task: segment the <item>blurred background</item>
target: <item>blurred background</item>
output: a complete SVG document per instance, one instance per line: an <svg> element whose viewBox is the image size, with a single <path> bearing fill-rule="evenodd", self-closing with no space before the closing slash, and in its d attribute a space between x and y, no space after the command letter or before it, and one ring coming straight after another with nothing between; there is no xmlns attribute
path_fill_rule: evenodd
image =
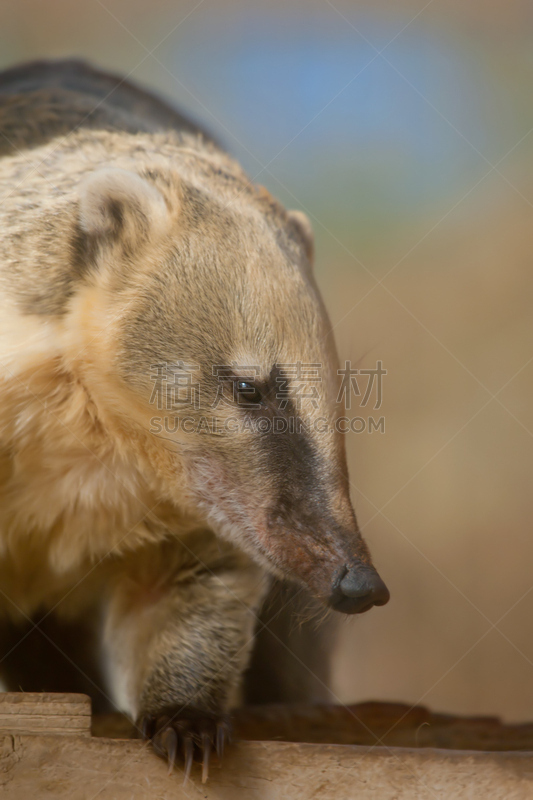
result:
<svg viewBox="0 0 533 800"><path fill-rule="evenodd" d="M149 0L3 0L0 9L0 68L35 57L78 55L157 90L210 128L255 178L289 206L308 212L317 238L317 276L335 328L341 359L363 369L384 362L383 406L375 412L371 403L355 412L363 418L385 416L385 432L347 434L353 496L361 526L393 597L389 606L341 623L334 661L334 695L341 703L371 699L424 703L436 711L501 715L507 720L533 720L533 538L531 534L533 514L533 336L533 5L525 0L367 0L268 1Z"/></svg>

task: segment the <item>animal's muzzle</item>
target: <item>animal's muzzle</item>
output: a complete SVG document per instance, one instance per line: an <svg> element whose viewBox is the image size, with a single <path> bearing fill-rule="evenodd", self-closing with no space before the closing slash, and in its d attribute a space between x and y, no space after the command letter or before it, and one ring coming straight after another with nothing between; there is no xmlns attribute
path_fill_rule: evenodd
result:
<svg viewBox="0 0 533 800"><path fill-rule="evenodd" d="M363 613L372 607L385 605L389 600L390 594L385 584L374 568L364 564L346 565L334 582L329 604L334 610L349 614Z"/></svg>

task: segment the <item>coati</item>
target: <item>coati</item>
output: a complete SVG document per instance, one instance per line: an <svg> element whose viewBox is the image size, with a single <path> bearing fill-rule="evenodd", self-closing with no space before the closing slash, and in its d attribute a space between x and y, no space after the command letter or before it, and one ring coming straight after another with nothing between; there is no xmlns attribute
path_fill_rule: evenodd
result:
<svg viewBox="0 0 533 800"><path fill-rule="evenodd" d="M293 588L279 598L269 634L278 651L273 662L260 640L255 668L264 691L253 681L254 661L245 681L245 695L255 701L289 699L284 680L288 647L302 650L305 632L291 642L281 615L284 605L294 611L306 591L322 605L351 615L388 602L389 593L372 564L351 506L343 440L336 428L337 359L328 318L312 274L313 244L311 225L303 213L286 210L263 188L252 183L238 164L206 133L152 95L77 61L27 64L0 74L0 675L8 689L87 691L100 703L107 696L136 720L157 751L173 762L183 756L187 775L194 757L203 759L205 780L212 746L221 752L227 733L226 713L235 699L250 657L256 621L273 582L288 580ZM302 694L310 687L303 669L298 683Z"/></svg>

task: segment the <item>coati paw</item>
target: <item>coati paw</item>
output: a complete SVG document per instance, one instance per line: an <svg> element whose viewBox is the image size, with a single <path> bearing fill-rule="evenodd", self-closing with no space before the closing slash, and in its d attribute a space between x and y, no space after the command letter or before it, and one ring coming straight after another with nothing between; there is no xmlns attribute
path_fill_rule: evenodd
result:
<svg viewBox="0 0 533 800"><path fill-rule="evenodd" d="M202 763L202 784L207 781L209 770L211 754L214 746L220 764L221 763L226 743L231 742L231 731L228 718L223 715L212 715L186 708L178 710L174 713L170 710L159 715L145 715L141 720L141 735L144 740L150 740L156 754L166 759L169 766L169 775L173 770L175 764L182 756L184 765L184 785L188 781L194 760Z"/></svg>

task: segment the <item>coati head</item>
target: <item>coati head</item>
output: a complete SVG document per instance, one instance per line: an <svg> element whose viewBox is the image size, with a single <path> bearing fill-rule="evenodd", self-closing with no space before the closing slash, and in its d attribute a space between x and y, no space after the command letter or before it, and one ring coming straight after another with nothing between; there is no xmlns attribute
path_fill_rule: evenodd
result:
<svg viewBox="0 0 533 800"><path fill-rule="evenodd" d="M191 153L174 171L161 164L136 164L135 170L111 168L94 171L81 186L73 248L86 284L71 307L84 331L83 378L104 422L136 449L139 461L147 460L169 499L200 514L221 536L229 538L274 574L302 582L329 606L347 613L357 613L388 602L388 591L374 568L351 506L343 438L334 425L337 417L337 358L328 319L311 272L312 228L303 213L286 211L263 189L252 185L225 155Z"/></svg>

